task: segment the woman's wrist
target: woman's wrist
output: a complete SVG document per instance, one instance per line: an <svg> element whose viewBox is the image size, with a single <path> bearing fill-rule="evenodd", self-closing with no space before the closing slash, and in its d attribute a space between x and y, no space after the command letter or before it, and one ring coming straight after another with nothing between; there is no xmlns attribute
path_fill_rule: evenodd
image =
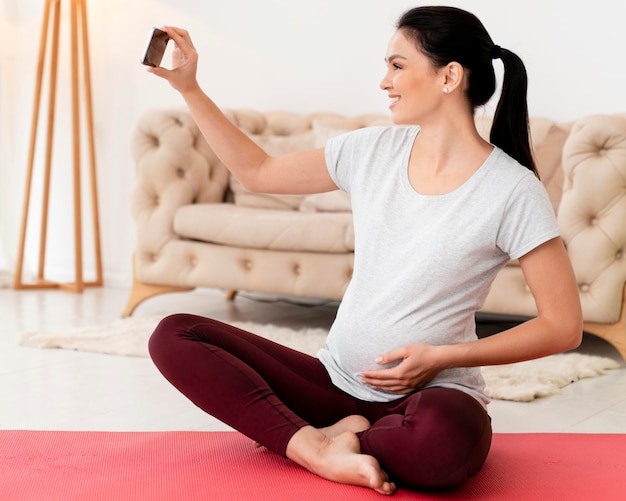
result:
<svg viewBox="0 0 626 501"><path fill-rule="evenodd" d="M467 348L466 343L461 344L443 345L433 346L435 350L434 356L437 367L440 371L460 367L468 367L466 360Z"/></svg>
<svg viewBox="0 0 626 501"><path fill-rule="evenodd" d="M184 88L178 89L179 93L188 104L192 103L200 99L205 99L208 97L204 92L197 81L194 80L194 82L187 85Z"/></svg>

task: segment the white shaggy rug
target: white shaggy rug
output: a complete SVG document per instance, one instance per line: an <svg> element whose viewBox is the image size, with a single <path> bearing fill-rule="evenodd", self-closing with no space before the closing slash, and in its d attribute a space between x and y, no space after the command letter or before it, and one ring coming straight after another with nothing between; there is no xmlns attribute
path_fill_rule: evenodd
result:
<svg viewBox="0 0 626 501"><path fill-rule="evenodd" d="M487 395L494 399L528 402L536 398L560 393L561 388L580 379L603 375L607 370L619 368L621 364L610 358L571 353L546 357L541 359L507 365L483 367ZM162 316L138 316L116 321L108 325L73 329L62 333L46 332L32 332L21 334L19 341L19 345L37 348L59 348L127 356L148 357L147 340ZM316 328L308 328L294 329L272 325L246 322L231 322L236 326L306 353L314 355L324 343L327 333L326 329Z"/></svg>

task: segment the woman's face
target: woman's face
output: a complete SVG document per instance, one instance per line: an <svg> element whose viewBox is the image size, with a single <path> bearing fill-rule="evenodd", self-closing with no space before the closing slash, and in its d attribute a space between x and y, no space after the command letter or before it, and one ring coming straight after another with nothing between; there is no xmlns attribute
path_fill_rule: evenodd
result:
<svg viewBox="0 0 626 501"><path fill-rule="evenodd" d="M392 113L392 118L395 124L423 124L428 121L430 116L437 111L444 96L445 79L442 71L434 68L428 57L418 50L414 42L408 39L402 31L398 29L390 40L385 60L387 65L387 72L379 87L388 93L391 103L389 107Z"/></svg>

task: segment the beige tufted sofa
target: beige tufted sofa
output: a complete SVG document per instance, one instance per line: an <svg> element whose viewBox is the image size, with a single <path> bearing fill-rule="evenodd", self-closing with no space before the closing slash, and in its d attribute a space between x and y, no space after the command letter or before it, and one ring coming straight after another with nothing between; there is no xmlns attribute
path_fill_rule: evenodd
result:
<svg viewBox="0 0 626 501"><path fill-rule="evenodd" d="M238 290L293 296L340 300L351 277L354 239L348 196L340 191L305 196L256 194L245 191L209 148L186 110L149 110L142 115L132 138L132 151L138 172L132 198L137 240L134 261L134 282L123 316L129 316L142 301L157 294L203 287L225 289L232 300ZM531 119L531 136L542 180L548 190L579 284L586 331L602 337L615 346L626 360L626 309L624 305L626 267L626 115L589 116L566 125L539 118ZM307 116L281 112L261 113L249 110L229 110L227 116L271 154L322 147L330 136L359 127L389 123L386 116L370 115L348 118L326 112ZM533 316L537 312L517 262L511 262L498 274L483 309L487 313ZM490 123L489 117L478 117L478 129L486 137Z"/></svg>

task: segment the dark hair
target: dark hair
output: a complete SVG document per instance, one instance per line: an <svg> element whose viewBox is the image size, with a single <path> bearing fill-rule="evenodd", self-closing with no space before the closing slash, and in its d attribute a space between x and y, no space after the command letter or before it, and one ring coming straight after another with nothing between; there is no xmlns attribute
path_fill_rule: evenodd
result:
<svg viewBox="0 0 626 501"><path fill-rule="evenodd" d="M489 140L538 176L530 145L527 99L527 75L523 62L515 53L495 45L479 18L468 12L454 7L418 7L405 12L398 21L397 28L401 30L415 42L418 48L427 55L435 67L442 67L452 62L457 62L465 68L468 79L466 94L468 100L474 110L487 103L496 90L496 79L492 60L498 58L502 60L504 67L504 75L501 94L493 121Z"/></svg>

